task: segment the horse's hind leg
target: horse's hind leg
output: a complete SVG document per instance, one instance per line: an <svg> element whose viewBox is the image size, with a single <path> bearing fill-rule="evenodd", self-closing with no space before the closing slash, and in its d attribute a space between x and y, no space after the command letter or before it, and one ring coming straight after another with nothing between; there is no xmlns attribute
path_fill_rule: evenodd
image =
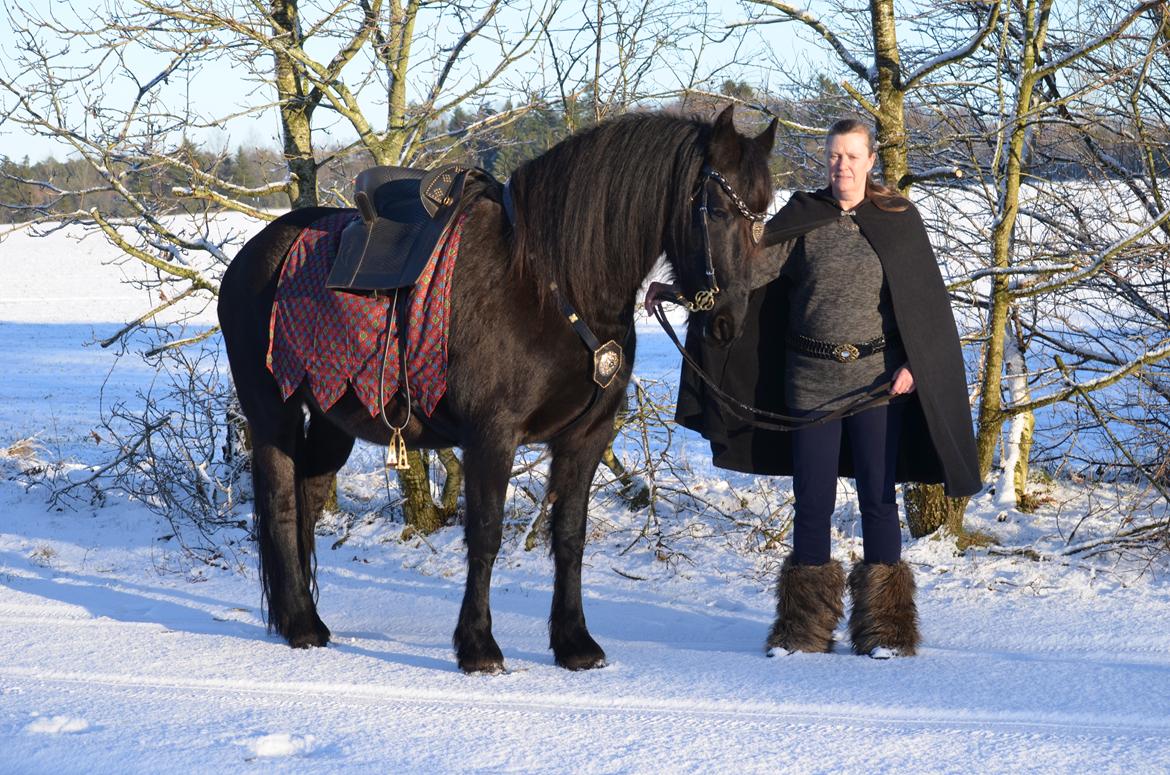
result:
<svg viewBox="0 0 1170 775"><path fill-rule="evenodd" d="M515 448L469 446L464 449L465 491L466 502L465 533L468 555L468 573L464 597L453 641L459 667L466 672L496 672L504 669L503 656L491 632L490 589L492 570L502 540L503 505Z"/></svg>
<svg viewBox="0 0 1170 775"><path fill-rule="evenodd" d="M253 478L262 589L268 605L268 624L295 648L326 645L330 632L317 615L313 594L314 521L323 501L322 480L330 463L322 459L331 451L343 462L352 444L339 446L318 443L325 430L311 432L309 438L305 437L303 410L297 401L291 401L280 407L279 420L272 423L253 423Z"/></svg>
<svg viewBox="0 0 1170 775"><path fill-rule="evenodd" d="M315 558L315 528L325 504L334 489L336 472L345 464L354 445L354 438L318 414L313 414L309 422L307 432L300 440L296 459L298 554L300 572L309 582L311 599L316 599ZM314 604L310 630L320 636L321 643L315 643L311 637L306 645L323 645L329 640L329 631L319 618ZM290 637L290 644L297 646Z"/></svg>
<svg viewBox="0 0 1170 775"><path fill-rule="evenodd" d="M549 497L553 499L552 516L552 551L555 563L555 576L553 598L549 623L551 647L557 664L568 669L577 670L604 666L605 653L588 632L583 611L581 580L581 568L585 541L587 508L592 479L612 432L612 415L608 415L581 434L555 440L550 444L553 455L549 484Z"/></svg>

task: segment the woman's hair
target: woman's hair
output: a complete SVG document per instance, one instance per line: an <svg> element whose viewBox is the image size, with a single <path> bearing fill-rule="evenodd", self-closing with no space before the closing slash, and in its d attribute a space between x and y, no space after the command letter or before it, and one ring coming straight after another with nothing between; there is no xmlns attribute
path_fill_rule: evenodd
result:
<svg viewBox="0 0 1170 775"><path fill-rule="evenodd" d="M876 181L870 173L866 175L866 196L881 210L893 212L903 212L910 208L911 202L895 190ZM876 142L872 131L868 124L858 119L852 118L837 120L830 128L826 137L827 141L835 136L856 133L864 135L867 141L867 145L872 155L876 150Z"/></svg>

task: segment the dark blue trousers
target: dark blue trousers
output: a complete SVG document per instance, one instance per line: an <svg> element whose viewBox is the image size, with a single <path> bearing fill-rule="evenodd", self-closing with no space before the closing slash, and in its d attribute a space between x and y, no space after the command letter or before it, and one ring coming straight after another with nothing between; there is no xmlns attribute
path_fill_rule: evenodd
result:
<svg viewBox="0 0 1170 775"><path fill-rule="evenodd" d="M831 422L792 432L794 473L795 513L793 536L794 559L797 564L818 565L830 561L830 520L835 507L839 457L842 434L848 434L851 450L861 517L865 562L894 564L901 559L901 538L895 491L896 462L904 406L902 402L880 406Z"/></svg>

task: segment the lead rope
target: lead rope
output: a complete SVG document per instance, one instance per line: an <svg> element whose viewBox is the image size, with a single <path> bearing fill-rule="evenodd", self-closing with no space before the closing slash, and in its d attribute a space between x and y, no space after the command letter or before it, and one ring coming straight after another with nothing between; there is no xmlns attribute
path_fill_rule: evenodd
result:
<svg viewBox="0 0 1170 775"><path fill-rule="evenodd" d="M681 354L684 360L693 370L721 404L730 410L732 414L753 427L784 432L813 427L893 401L899 398L888 393L893 381L888 381L874 388L847 405L818 418L797 417L760 409L744 403L719 388L703 370L700 365L682 345L669 322L663 309L661 299L652 301L653 314ZM768 418L777 422L753 419L754 417Z"/></svg>

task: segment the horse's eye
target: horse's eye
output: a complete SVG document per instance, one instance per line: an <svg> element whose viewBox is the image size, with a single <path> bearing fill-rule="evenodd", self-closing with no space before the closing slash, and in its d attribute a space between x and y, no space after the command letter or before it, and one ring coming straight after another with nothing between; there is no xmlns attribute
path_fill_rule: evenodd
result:
<svg viewBox="0 0 1170 775"><path fill-rule="evenodd" d="M729 212L721 208L716 207L708 209L711 215L714 219L724 220L729 217Z"/></svg>

